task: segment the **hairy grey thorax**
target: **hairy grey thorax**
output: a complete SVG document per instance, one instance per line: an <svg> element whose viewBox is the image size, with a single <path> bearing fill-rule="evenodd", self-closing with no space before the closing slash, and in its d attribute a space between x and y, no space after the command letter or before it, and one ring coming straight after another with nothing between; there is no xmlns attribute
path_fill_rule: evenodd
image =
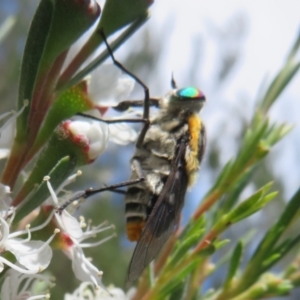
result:
<svg viewBox="0 0 300 300"><path fill-rule="evenodd" d="M159 195L162 189L166 179L170 172L171 162L174 158L177 142L188 130L188 125L186 121L187 116L187 112L181 113L179 112L176 117L171 117L169 112L166 110L161 110L157 116L151 120L151 124L146 134L142 148L136 150L135 154L132 159L136 159L140 162L146 181L136 185L143 189L149 189L154 194ZM132 172L131 179L139 178L137 172L133 167Z"/></svg>

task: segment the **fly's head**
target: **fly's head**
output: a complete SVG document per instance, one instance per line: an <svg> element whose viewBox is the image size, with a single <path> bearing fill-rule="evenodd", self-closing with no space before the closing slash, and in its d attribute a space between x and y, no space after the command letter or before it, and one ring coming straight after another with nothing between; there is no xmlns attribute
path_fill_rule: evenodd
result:
<svg viewBox="0 0 300 300"><path fill-rule="evenodd" d="M173 112L174 111L199 113L203 106L206 101L204 94L198 89L194 87L186 87L181 89L174 89L169 92L163 99L161 107Z"/></svg>

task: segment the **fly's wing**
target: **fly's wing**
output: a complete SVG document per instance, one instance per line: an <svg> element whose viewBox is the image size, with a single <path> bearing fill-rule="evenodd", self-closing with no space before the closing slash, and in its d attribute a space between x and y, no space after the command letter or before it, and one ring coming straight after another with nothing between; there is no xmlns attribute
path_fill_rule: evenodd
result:
<svg viewBox="0 0 300 300"><path fill-rule="evenodd" d="M127 282L133 282L138 278L144 269L155 257L176 228L184 201L188 180L184 164L184 157L187 144L187 139L182 139L178 145L178 150L176 156L173 161L171 167L170 174L167 179L162 191L156 202L143 230L143 231L134 251L129 267Z"/></svg>
<svg viewBox="0 0 300 300"><path fill-rule="evenodd" d="M206 145L206 139L207 141L206 135L206 131L205 126L202 121L201 124L199 139L198 152L198 158L200 164L201 162L205 151Z"/></svg>

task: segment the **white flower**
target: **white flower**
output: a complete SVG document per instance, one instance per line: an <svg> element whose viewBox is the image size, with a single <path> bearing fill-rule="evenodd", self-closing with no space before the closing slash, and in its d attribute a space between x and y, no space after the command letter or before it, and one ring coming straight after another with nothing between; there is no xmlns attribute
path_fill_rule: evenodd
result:
<svg viewBox="0 0 300 300"><path fill-rule="evenodd" d="M137 132L131 128L128 124L124 123L116 123L114 124L109 124L110 137L110 141L114 142L114 143L122 145L126 145L129 143L134 142L137 138Z"/></svg>
<svg viewBox="0 0 300 300"><path fill-rule="evenodd" d="M62 210L61 214L57 213L55 215L56 220L61 229L62 229L61 238L63 242L63 248L65 253L72 261L72 268L75 275L79 280L84 281L92 282L95 286L97 288L101 287L105 289L101 281L101 279L103 272L96 268L85 255L82 249L85 248L97 246L112 238L114 235L109 236L94 243L83 243L87 239L93 237L98 233L111 229L114 226L106 226L105 222L95 227L91 227L91 225L86 225L83 218L81 218L80 222L69 214L66 210ZM56 207L59 203L57 197L49 181L50 177L46 177L45 179L49 190ZM81 229L85 227L84 231Z"/></svg>
<svg viewBox="0 0 300 300"><path fill-rule="evenodd" d="M68 129L73 136L75 140L80 140L80 142L85 144L88 148L87 154L89 159L92 160L96 159L99 155L105 151L108 142L109 136L109 130L107 124L104 123L86 119L87 120L76 120L68 122Z"/></svg>
<svg viewBox="0 0 300 300"><path fill-rule="evenodd" d="M99 289L93 289L93 288L90 283L84 282L72 293L74 294L66 294L64 298L64 300L86 300L84 299L91 300L128 300L132 299L133 296L135 292L135 288L131 288L125 295L125 293L122 289L114 287L115 286L109 286L106 291Z"/></svg>
<svg viewBox="0 0 300 300"><path fill-rule="evenodd" d="M39 241L31 240L31 232L42 229L41 228L46 225L44 224L34 228L30 229L30 225L26 226L26 230L17 231L12 233L10 233L9 225L7 221L0 216L0 224L1 228L0 253L7 251L11 252L15 257L18 263L25 267L25 269L17 264L13 264L13 263L2 256L0 256L0 272L2 272L5 264L19 272L26 274L31 274L38 273L42 271L47 268L49 264L52 257L52 250L49 245L49 244L53 239L57 231L45 242L43 241ZM17 237L23 235L27 233L28 237L25 239Z"/></svg>
<svg viewBox="0 0 300 300"><path fill-rule="evenodd" d="M116 105L123 100L127 100L134 86L135 81L131 77L126 74L122 73L122 71L113 64L106 64L100 66L92 72L89 84L88 91L91 98L97 105L101 107L106 106L108 107Z"/></svg>
<svg viewBox="0 0 300 300"><path fill-rule="evenodd" d="M120 122L111 124L107 124L104 122L91 119L87 117L82 117L76 116L72 122L70 128L72 130L72 134L78 136L86 137L90 146L89 149L89 158L91 159L95 158L105 151L107 145L109 141L113 142L117 144L124 145L131 143L135 141L137 137L137 132L130 126L124 122ZM102 116L98 110L92 110L85 113L85 114L97 119L101 120ZM118 118L118 120L121 120L127 116L123 116L122 118Z"/></svg>
<svg viewBox="0 0 300 300"><path fill-rule="evenodd" d="M9 270L5 275L5 279L2 286L1 291L1 300L22 300L45 299L49 299L50 295L45 292L39 295L36 295L36 290L35 286L42 281L43 289L44 291L48 285L52 285L49 279L45 276L40 274L30 275L25 275L13 270ZM41 287L41 284L38 285Z"/></svg>
<svg viewBox="0 0 300 300"><path fill-rule="evenodd" d="M105 112L107 108L115 106L121 101L127 100L134 86L135 81L128 75L124 73L113 64L105 64L107 65L102 65L92 72L89 83L88 90L89 96L94 102L96 107L100 108L100 111ZM108 125L110 135L109 136L109 140L118 144L125 145L136 140L138 134L129 125L125 123L116 123ZM103 118L97 109L97 112L91 111L84 113L97 118ZM123 114L122 118L126 119L127 117Z"/></svg>

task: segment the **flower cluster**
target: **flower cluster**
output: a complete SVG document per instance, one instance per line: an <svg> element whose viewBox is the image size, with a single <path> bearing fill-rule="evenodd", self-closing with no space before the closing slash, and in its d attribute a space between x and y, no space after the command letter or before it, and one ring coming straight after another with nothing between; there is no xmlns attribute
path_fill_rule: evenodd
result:
<svg viewBox="0 0 300 300"><path fill-rule="evenodd" d="M102 64L109 55L105 51L91 62L90 58L103 41L98 33L101 29L107 37L126 26L126 30L117 37L119 46L146 21L148 15L147 10L152 1L137 1L128 0L120 4L112 0L107 0L102 13L100 6L95 0L85 1L68 0L60 1L45 0L40 2L29 31L23 57L20 77L17 110L0 114L0 159L6 159L6 164L1 176L0 193L0 263L1 299L48 299L50 295L48 289L54 285L44 271L53 263L53 249L59 249L71 260L73 275L92 291L96 300L102 292L109 296L117 293L110 288L106 289L102 282L102 272L85 254L84 249L98 246L114 237L115 233L110 233L106 237L95 239L97 235L113 230L114 226L105 221L96 226L82 217L76 219L66 210L56 210L64 201L77 195L79 191L69 194L64 188L81 174L78 170L81 166L94 162L106 149L109 142L124 145L136 141L137 134L128 123L122 121L127 115L122 115L116 123L107 122L104 117L105 113L121 101L128 98L134 86L134 80L122 72L113 64ZM68 58L71 47L90 28L94 29L89 38L73 58ZM67 299L77 299L75 294ZM92 27L98 20L98 27Z"/></svg>
<svg viewBox="0 0 300 300"><path fill-rule="evenodd" d="M21 295L25 299L31 299L32 292L19 288L26 282L25 286L32 287L35 281L44 279L42 275L37 275L47 268L51 261L52 255L51 245L61 249L72 262L72 268L76 277L83 282L92 282L97 289L101 288L106 290L101 281L103 272L97 269L85 255L82 249L97 246L112 238L114 234L93 243L84 241L93 237L99 233L114 228L105 222L95 227L85 223L82 216L79 221L73 217L64 209L61 214L55 212L55 208L60 206L66 198L65 196L60 203L50 183L50 179L47 175L44 179L48 187L52 199L52 203L46 200L40 209L47 210L52 207L46 220L40 225L32 227L27 223L22 230L11 232L14 219L17 211L22 208L12 206L13 202L9 186L0 184L0 226L1 230L0 251L0 273L5 269L5 265L11 268L11 272L7 272L1 292L2 299L15 299ZM99 122L80 117L63 122L59 133L61 137L69 137L74 146L78 143L90 160L94 160L105 151L108 141L112 140L117 143L124 144L134 141L137 133L126 124L121 124L122 131L116 129L116 125L109 125L103 122ZM12 131L4 129L9 127L13 128L17 117L21 114L25 107L20 112L1 115L2 119L8 118L0 131L6 134ZM32 239L32 233L42 230L48 226L53 227L53 234L45 241ZM77 172L64 180L56 191L62 191L65 186L73 181L81 172ZM2 155L3 158L9 154L10 143L3 144ZM129 93L134 85L128 83L133 81L129 78L125 80L128 88L124 94ZM15 263L5 256L8 252L14 255ZM115 67L108 65L103 69L108 70ZM48 298L48 294L43 294L40 299ZM95 110L92 115L98 114L99 119L101 115ZM119 78L109 78L113 82ZM124 81L124 75L120 80Z"/></svg>
<svg viewBox="0 0 300 300"><path fill-rule="evenodd" d="M84 282L71 294L66 294L64 300L81 300L85 299L104 300L108 300L112 299L117 300L127 300L131 299L135 292L135 288L132 288L125 294L123 290L120 289L113 286L109 286L106 290L96 289L96 290L92 287L90 283Z"/></svg>

